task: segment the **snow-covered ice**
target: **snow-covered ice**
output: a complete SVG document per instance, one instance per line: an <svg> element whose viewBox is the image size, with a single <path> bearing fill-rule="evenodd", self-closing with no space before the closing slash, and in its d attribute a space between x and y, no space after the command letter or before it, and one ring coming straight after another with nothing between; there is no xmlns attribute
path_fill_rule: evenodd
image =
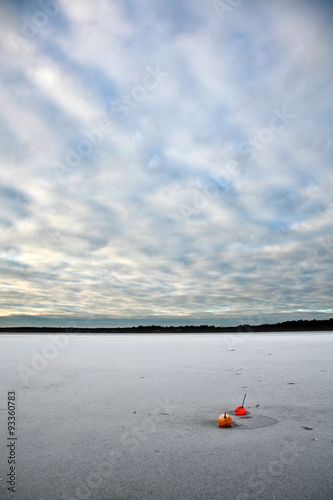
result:
<svg viewBox="0 0 333 500"><path fill-rule="evenodd" d="M94 499L121 500L162 499L166 500L286 498L326 500L333 498L332 456L333 433L332 429L333 333L314 332L277 334L140 334L63 336L59 335L0 335L0 428L1 432L0 497L24 500ZM16 391L17 432L16 451L16 494L7 491L8 462L7 391ZM225 410L233 416L233 426L229 429L218 428L217 418ZM234 410L242 401L245 392L247 396L245 405L248 410L247 418L235 417Z"/></svg>

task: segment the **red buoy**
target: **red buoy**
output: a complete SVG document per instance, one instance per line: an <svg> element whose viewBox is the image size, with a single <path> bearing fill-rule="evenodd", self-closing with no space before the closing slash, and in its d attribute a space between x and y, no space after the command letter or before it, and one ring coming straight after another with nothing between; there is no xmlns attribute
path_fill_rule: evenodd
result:
<svg viewBox="0 0 333 500"><path fill-rule="evenodd" d="M237 408L236 406L235 413L237 415L245 415L246 413L246 408L243 406L238 406Z"/></svg>
<svg viewBox="0 0 333 500"><path fill-rule="evenodd" d="M245 393L242 404L241 406L236 407L235 412L236 415L245 415L246 413L246 408L244 407L245 397L246 399L246 395Z"/></svg>

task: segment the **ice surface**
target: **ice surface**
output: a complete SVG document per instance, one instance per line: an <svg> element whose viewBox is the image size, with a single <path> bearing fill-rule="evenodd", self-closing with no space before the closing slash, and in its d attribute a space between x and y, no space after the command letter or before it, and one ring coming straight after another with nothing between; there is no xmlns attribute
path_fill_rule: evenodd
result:
<svg viewBox="0 0 333 500"><path fill-rule="evenodd" d="M290 334L195 334L191 335L149 334L78 336L38 336L0 335L0 428L1 432L0 497L23 500L70 499L192 499L295 498L325 500L333 499L332 458L333 433L332 429L333 333ZM7 391L17 391L17 495L7 491ZM225 410L233 416L232 429L218 428L217 418ZM234 410L242 401L246 391L246 418L234 416Z"/></svg>

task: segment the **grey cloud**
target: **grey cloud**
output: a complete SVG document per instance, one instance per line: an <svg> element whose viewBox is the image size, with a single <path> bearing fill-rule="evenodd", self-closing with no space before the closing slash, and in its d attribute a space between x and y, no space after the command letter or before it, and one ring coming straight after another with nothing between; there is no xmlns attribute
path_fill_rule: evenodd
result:
<svg viewBox="0 0 333 500"><path fill-rule="evenodd" d="M9 227L15 223L16 218L24 218L28 216L30 212L30 208L31 202L30 198L22 191L5 185L0 185L0 223L4 226Z"/></svg>

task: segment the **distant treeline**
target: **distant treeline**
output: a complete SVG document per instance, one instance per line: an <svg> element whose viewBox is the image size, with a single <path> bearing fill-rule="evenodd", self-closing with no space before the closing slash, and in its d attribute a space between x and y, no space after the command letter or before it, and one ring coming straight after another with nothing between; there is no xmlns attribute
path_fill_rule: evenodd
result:
<svg viewBox="0 0 333 500"><path fill-rule="evenodd" d="M0 332L42 333L70 333L74 334L78 333L178 333L213 332L223 332L227 333L234 332L269 332L312 331L333 331L333 317L328 320L307 320L287 321L275 324L270 324L254 325L244 324L233 327L228 327L208 325L193 326L195 325L175 326L142 325L135 327L118 327L114 328L100 327L92 328L68 327L0 327Z"/></svg>

